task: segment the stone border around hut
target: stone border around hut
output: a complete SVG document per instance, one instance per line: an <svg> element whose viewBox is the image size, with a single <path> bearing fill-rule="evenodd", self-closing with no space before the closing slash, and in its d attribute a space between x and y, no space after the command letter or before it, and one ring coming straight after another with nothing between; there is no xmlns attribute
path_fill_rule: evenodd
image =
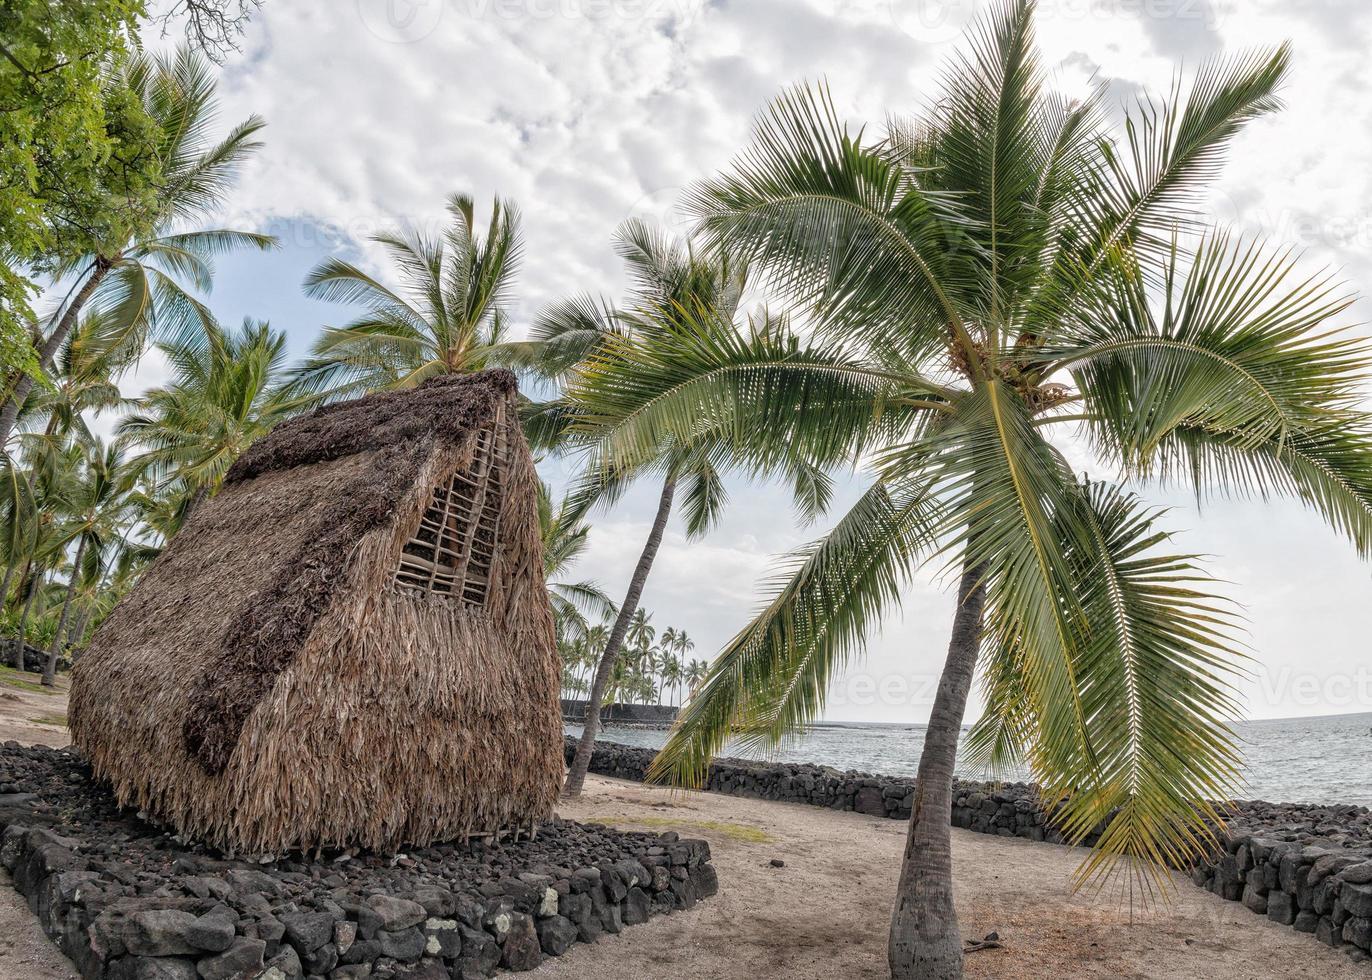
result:
<svg viewBox="0 0 1372 980"><path fill-rule="evenodd" d="M1316 937L1327 945L1344 948L1355 960L1372 962L1372 810L1354 805L1275 804L1255 801L1237 803L1230 817L1224 855L1190 870L1192 882L1227 900L1241 902L1253 912ZM913 802L914 778L883 776L809 764L788 764L721 758L711 764L704 790L736 796L825 807L883 818L908 820ZM988 783L956 780L951 825L968 831L1064 844L1064 837L1037 803L1035 787L1022 783ZM655 751L601 740L597 744L589 770L601 775L642 782ZM565 736L566 755L570 761L577 739ZM1093 834L1084 843L1093 844L1098 835Z"/></svg>
<svg viewBox="0 0 1372 980"><path fill-rule="evenodd" d="M228 859L181 841L114 805L110 793L90 783L89 768L74 752L8 742L0 746L0 861L46 933L75 964L85 980L298 980L305 976L345 980L400 977L422 980L485 977L499 969L524 972L572 947L647 921L649 917L691 908L718 889L708 842L557 820L543 824L535 841L432 846L389 857L347 854L260 863Z"/></svg>

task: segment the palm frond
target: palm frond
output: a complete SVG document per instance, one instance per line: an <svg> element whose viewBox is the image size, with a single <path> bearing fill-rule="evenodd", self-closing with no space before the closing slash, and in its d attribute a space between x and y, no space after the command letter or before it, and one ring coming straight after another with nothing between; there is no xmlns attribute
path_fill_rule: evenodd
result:
<svg viewBox="0 0 1372 980"><path fill-rule="evenodd" d="M899 603L903 585L922 554L932 548L933 532L939 521L939 502L920 485L902 485L893 489L879 483L870 489L824 538L794 555L780 568L773 597L755 619L727 645L678 717L666 745L652 763L648 780L699 787L707 772L710 759L736 736L745 747L773 747L817 716L822 707L830 678L857 651L884 612Z"/></svg>

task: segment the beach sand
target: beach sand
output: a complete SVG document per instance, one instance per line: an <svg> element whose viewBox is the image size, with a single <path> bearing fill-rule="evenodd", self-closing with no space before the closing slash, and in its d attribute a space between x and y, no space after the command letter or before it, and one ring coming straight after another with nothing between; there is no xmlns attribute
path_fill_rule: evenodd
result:
<svg viewBox="0 0 1372 980"><path fill-rule="evenodd" d="M886 978L886 938L906 824L813 807L702 794L681 794L592 776L584 799L559 807L561 816L609 823L627 829L671 829L710 840L721 893L686 913L657 918L592 946L580 945L530 976L629 978ZM968 977L1059 978L1204 978L1210 980L1319 977L1330 980L1368 976L1348 956L1178 879L1169 903L1132 909L1117 895L1072 894L1069 877L1086 851L953 830L959 920L966 939L997 931L1004 946L967 955Z"/></svg>
<svg viewBox="0 0 1372 980"><path fill-rule="evenodd" d="M674 980L884 978L886 933L906 828L903 823L819 808L703 794L685 794L592 776L582 800L559 805L560 816L630 829L670 830L710 840L721 892L688 912L662 916L546 962L530 976L624 980L670 977ZM969 939L997 931L1004 947L968 954L967 976L984 978L1204 978L1208 980L1256 980L1273 977L1354 980L1368 974L1344 954L1179 880L1168 904L1132 908L1117 895L1072 894L1068 877L1085 851L953 830L961 928ZM0 879L0 980L73 980L73 967L42 934L22 899ZM65 731L31 721L63 712L65 697L28 693L21 700L0 699L0 738L66 745Z"/></svg>
<svg viewBox="0 0 1372 980"><path fill-rule="evenodd" d="M13 740L26 744L38 744L59 747L69 744L70 739L65 726L69 681L67 675L58 675L55 688L42 688L39 683L40 675L27 672L21 675L15 670L5 667L0 669L0 742Z"/></svg>

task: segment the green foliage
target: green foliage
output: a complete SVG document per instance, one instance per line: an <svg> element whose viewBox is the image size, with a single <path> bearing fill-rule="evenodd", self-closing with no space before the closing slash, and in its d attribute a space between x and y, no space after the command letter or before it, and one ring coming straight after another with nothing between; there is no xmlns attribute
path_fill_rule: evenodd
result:
<svg viewBox="0 0 1372 980"><path fill-rule="evenodd" d="M305 281L305 294L325 301L361 305L365 311L344 327L327 327L313 346L310 358L296 371L299 390L336 400L386 388L413 386L432 376L453 373L466 373L517 362L520 348L508 342L506 307L522 251L517 208L496 198L484 237L476 227L473 200L467 195L453 195L448 201L450 224L437 239L411 229L376 236L372 239L394 262L404 285L397 291L340 258L327 260L311 272Z"/></svg>
<svg viewBox="0 0 1372 980"><path fill-rule="evenodd" d="M173 369L171 384L145 392L137 409L120 420L118 431L121 442L138 448L131 464L158 487L192 498L215 493L228 469L247 448L279 422L312 406L317 399L290 391L286 377L286 336L265 323L246 319L237 331L227 331L212 322L205 325L205 338L157 345Z"/></svg>
<svg viewBox="0 0 1372 980"><path fill-rule="evenodd" d="M21 672L7 666L0 666L0 686L37 694L58 695L60 691L45 687L31 679L36 675L26 672Z"/></svg>
<svg viewBox="0 0 1372 980"><path fill-rule="evenodd" d="M15 0L0 8L0 370L35 372L38 366L32 344L34 273L50 266L53 256L88 250L101 225L99 218L116 195L137 196L147 191L146 137L149 129L141 110L122 87L108 84L109 74L125 58L129 34L143 4L130 0L89 3L82 0Z"/></svg>
<svg viewBox="0 0 1372 980"><path fill-rule="evenodd" d="M744 469L801 474L801 485L833 467L866 466L873 486L830 532L782 565L769 602L716 660L654 766L654 777L693 784L729 738L772 747L819 714L830 677L865 645L917 569L976 570L987 595L981 668L988 713L973 739L974 756L989 766L1024 759L1075 840L1107 821L1097 854L1082 867L1082 880L1111 873L1116 860L1164 888L1163 864L1181 864L1214 846L1215 807L1235 791L1238 753L1231 727L1236 618L1195 558L1171 549L1159 515L1121 488L1081 482L1052 438L1067 424L1081 427L1105 468L1134 481L1160 476L1208 494L1291 494L1309 503L1366 555L1372 535L1372 420L1358 400L1372 365L1366 344L1340 327L1347 291L1323 278L1300 275L1288 253L1214 231L1196 241L1196 203L1242 126L1273 110L1289 56L1285 48L1208 63L1164 100L1141 100L1120 132L1110 131L1097 94L1077 105L1046 91L1032 36L1032 2L998 4L946 70L942 94L919 121L894 120L882 139L846 129L823 87L785 92L759 120L755 142L725 174L698 186L692 200L706 242L796 301L809 314L803 336L778 317L745 333L692 308L606 340L569 379L570 414L604 467L623 472L660 464L663 445L705 445Z"/></svg>

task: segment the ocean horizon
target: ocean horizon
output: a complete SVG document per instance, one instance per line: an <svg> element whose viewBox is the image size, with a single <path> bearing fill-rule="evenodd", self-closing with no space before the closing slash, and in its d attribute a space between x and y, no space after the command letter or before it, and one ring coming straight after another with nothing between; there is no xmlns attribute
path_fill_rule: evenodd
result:
<svg viewBox="0 0 1372 980"><path fill-rule="evenodd" d="M1244 760L1243 784L1235 798L1290 803L1341 803L1372 806L1372 711L1347 714L1246 721L1235 723ZM722 754L777 762L809 763L886 775L907 776L915 773L927 725L912 723L824 721L814 723L778 751L762 754L731 746ZM664 729L610 723L602 730L602 739L649 748L661 748L667 734ZM971 779L987 778L987 772L959 764L958 776ZM1001 779L1022 780L1028 777L1022 771L997 774ZM579 735L582 726L566 723L564 731Z"/></svg>

